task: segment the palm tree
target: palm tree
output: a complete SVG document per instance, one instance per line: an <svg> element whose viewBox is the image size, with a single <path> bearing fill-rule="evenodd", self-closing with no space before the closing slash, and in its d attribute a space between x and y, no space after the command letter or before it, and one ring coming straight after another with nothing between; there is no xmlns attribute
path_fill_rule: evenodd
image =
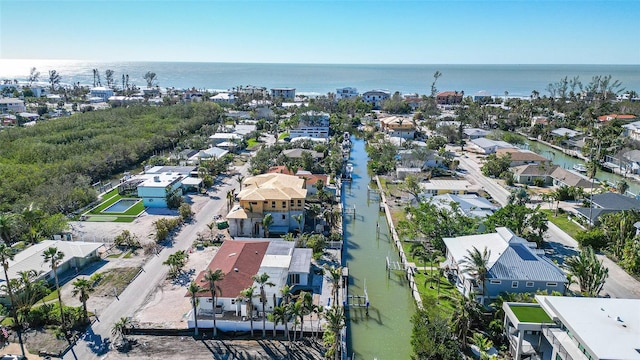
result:
<svg viewBox="0 0 640 360"><path fill-rule="evenodd" d="M216 318L216 306L217 302L216 298L218 294L222 295L221 289L217 284L218 282L223 280L225 275L221 269L217 269L213 271L209 268L203 278L203 281L207 283L211 296L213 309L213 333L214 339L217 335Z"/></svg>
<svg viewBox="0 0 640 360"><path fill-rule="evenodd" d="M246 310L248 314L250 320L250 324L251 336L254 337L253 318L253 309L254 311L253 299L255 296L255 292L256 286L252 286L245 289L240 292L239 300L245 302L246 306Z"/></svg>
<svg viewBox="0 0 640 360"><path fill-rule="evenodd" d="M435 278L434 273L438 271L434 271L434 264L439 258L442 254L439 250L435 250L430 251L428 255L428 259L430 263L430 271L432 274L431 279L434 280ZM433 289L433 282L432 281L429 288Z"/></svg>
<svg viewBox="0 0 640 360"><path fill-rule="evenodd" d="M453 297L449 300L452 300L454 311L451 318L452 320L452 326L455 331L456 335L462 344L462 346L466 348L467 344L467 335L472 323L481 317L482 314L481 305L458 292L454 292Z"/></svg>
<svg viewBox="0 0 640 360"><path fill-rule="evenodd" d="M273 223L274 222L272 214L268 213L264 216L264 217L262 221L263 231L264 229L265 238L268 238L269 236L269 228Z"/></svg>
<svg viewBox="0 0 640 360"><path fill-rule="evenodd" d="M245 176L244 176L240 174L239 176L238 174L236 178L239 184L239 188L241 192L242 191L243 183L244 178L245 180Z"/></svg>
<svg viewBox="0 0 640 360"><path fill-rule="evenodd" d="M586 247L576 256L566 259L565 264L570 275L576 278L581 292L590 297L596 297L601 291L608 276L608 268L603 265L603 262L598 260L595 253L591 247Z"/></svg>
<svg viewBox="0 0 640 360"><path fill-rule="evenodd" d="M262 314L263 312L262 320L263 324L262 335L263 338L266 337L266 324L265 307L267 300L265 290L265 286L273 287L275 284L269 280L269 275L265 272L260 275L256 275L252 276L252 280L258 284L260 292L259 297L260 295L260 300L262 304Z"/></svg>
<svg viewBox="0 0 640 360"><path fill-rule="evenodd" d="M57 271L59 265L64 257L64 253L60 251L55 247L50 247L42 254L45 263L49 263L53 273L54 277L60 310L61 326L64 331L66 327L64 316L63 308L63 304L61 298L61 293L59 285L59 281Z"/></svg>
<svg viewBox="0 0 640 360"><path fill-rule="evenodd" d="M276 327L278 323L282 323L284 325L287 338L288 341L290 341L290 335L288 327L289 317L288 309L288 305L283 304L275 307L271 315L270 313L270 317L274 324L274 338L276 335Z"/></svg>
<svg viewBox="0 0 640 360"><path fill-rule="evenodd" d="M467 250L467 254L460 263L463 265L462 272L471 275L475 280L480 282L482 287L482 302L484 305L485 289L485 283L488 270L488 265L491 253L492 252L485 247L483 251L481 252L474 246L472 250Z"/></svg>
<svg viewBox="0 0 640 360"><path fill-rule="evenodd" d="M194 335L196 338L199 334L198 329L197 310L198 300L197 294L203 291L204 289L198 285L195 281L191 281L191 282L187 289L189 294L194 316ZM214 314L214 320L215 318L215 312Z"/></svg>
<svg viewBox="0 0 640 360"><path fill-rule="evenodd" d="M123 343L127 343L128 339L126 338L127 328L131 326L131 322L130 318L126 317L121 317L113 326L111 330L111 333L114 338L121 338L121 339Z"/></svg>
<svg viewBox="0 0 640 360"><path fill-rule="evenodd" d="M322 213L322 210L318 204L312 204L308 207L307 211L309 215L313 220L313 228L315 232L315 230L317 217Z"/></svg>
<svg viewBox="0 0 640 360"><path fill-rule="evenodd" d="M30 240L32 244L36 243L40 235L36 228L36 224L43 218L44 214L38 207L32 203L21 211L21 216L27 228L28 233Z"/></svg>
<svg viewBox="0 0 640 360"><path fill-rule="evenodd" d="M9 295L9 299L11 304L12 316L14 319L14 323L16 324L18 337L21 349L22 355L25 356L24 345L22 339L21 325L18 318L16 308L17 308L14 296L12 289L11 282L8 276L9 261L13 260L14 256L13 249L4 243L0 243L0 263L3 268L6 281L6 290Z"/></svg>
<svg viewBox="0 0 640 360"><path fill-rule="evenodd" d="M299 232L302 233L303 231L303 224L304 214L296 214L298 215L293 215L294 220L298 223Z"/></svg>
<svg viewBox="0 0 640 360"><path fill-rule="evenodd" d="M95 290L92 282L84 278L78 278L72 284L74 288L72 292L73 296L78 296L78 299L82 302L83 308L83 314L85 322L88 322L88 317L87 302L90 296L89 294Z"/></svg>
<svg viewBox="0 0 640 360"><path fill-rule="evenodd" d="M313 298L310 292L305 291L301 291L296 302L300 302L301 306L300 313L300 338L302 339L304 335L303 330L304 332L304 316L310 315L313 311Z"/></svg>
<svg viewBox="0 0 640 360"><path fill-rule="evenodd" d="M326 332L324 337L325 345L328 347L327 352L327 356L333 356L335 360L339 359L340 339L340 334L345 325L345 317L343 307L330 307L325 313L324 318L326 319L325 328Z"/></svg>
<svg viewBox="0 0 640 360"><path fill-rule="evenodd" d="M291 320L293 320L293 341L296 341L297 335L297 326L300 322L298 320L302 313L302 304L299 300L289 304L286 308L290 317Z"/></svg>
<svg viewBox="0 0 640 360"><path fill-rule="evenodd" d="M314 310L312 311L316 314L318 321L316 330L314 330L314 338L319 333L320 329L321 322L320 321L324 314L324 307L321 305L314 305Z"/></svg>
<svg viewBox="0 0 640 360"><path fill-rule="evenodd" d="M324 270L325 274L329 274L329 280L331 281L333 292L332 297L333 295L333 306L337 306L338 302L337 299L339 295L339 291L340 281L342 277L342 267L329 266L325 263Z"/></svg>
<svg viewBox="0 0 640 360"><path fill-rule="evenodd" d="M0 239L3 243L7 244L11 244L13 240L13 236L16 225L16 219L15 215L8 213L2 213L0 216Z"/></svg>

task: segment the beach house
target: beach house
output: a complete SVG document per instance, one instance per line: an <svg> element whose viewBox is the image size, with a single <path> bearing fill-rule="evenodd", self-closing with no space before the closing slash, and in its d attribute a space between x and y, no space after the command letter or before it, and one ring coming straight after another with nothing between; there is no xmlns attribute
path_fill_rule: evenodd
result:
<svg viewBox="0 0 640 360"><path fill-rule="evenodd" d="M274 99L281 98L285 100L295 100L296 90L295 88L272 88L270 89L271 93L271 97Z"/></svg>
<svg viewBox="0 0 640 360"><path fill-rule="evenodd" d="M90 97L94 98L98 98L101 99L101 102L108 102L109 98L115 95L113 89L105 87L95 87L90 89Z"/></svg>
<svg viewBox="0 0 640 360"><path fill-rule="evenodd" d="M371 90L363 93L362 98L365 102L371 104L376 108L380 108L383 101L390 98L391 94L388 90L384 90L378 89L380 90Z"/></svg>
<svg viewBox="0 0 640 360"><path fill-rule="evenodd" d="M0 114L11 113L16 113L25 112L26 108L23 100L15 98L0 98Z"/></svg>
<svg viewBox="0 0 640 360"><path fill-rule="evenodd" d="M289 136L291 139L304 137L307 138L328 139L329 135L330 114L323 112L309 111L299 115L298 120L298 125L289 131Z"/></svg>
<svg viewBox="0 0 640 360"><path fill-rule="evenodd" d="M229 232L232 237L252 237L265 235L263 220L266 215L270 214L273 221L266 232L270 235L281 235L295 230L304 225L304 215L301 225L297 222L296 217L304 213L305 199L307 195L305 180L297 176L278 173L267 173L243 179L242 189L237 195L239 204L232 209L227 216L229 223Z"/></svg>
<svg viewBox="0 0 640 360"><path fill-rule="evenodd" d="M167 203L166 199L169 192L176 191L182 196L182 180L188 176L182 174L171 172L164 172L166 173L153 174L151 178L146 179L137 186L137 196L143 199L143 203L145 207L154 208L167 208Z"/></svg>
<svg viewBox="0 0 640 360"><path fill-rule="evenodd" d="M444 265L448 271L455 279L455 286L463 295L468 296L473 293L479 303L487 303L483 300L494 298L502 293L534 293L538 291L557 292L564 293L567 279L562 270L557 267L554 263L544 256L544 251L536 249L536 244L517 236L509 229L505 227L500 227L493 233L463 236L443 239L446 247L446 260ZM467 271L467 257L475 247L481 254L486 249L489 254L484 282L472 271Z"/></svg>
<svg viewBox="0 0 640 360"><path fill-rule="evenodd" d="M388 116L390 117L380 118L380 127L383 132L391 137L397 137L405 139L413 139L415 136L415 126L413 121L411 117L397 116Z"/></svg>
<svg viewBox="0 0 640 360"><path fill-rule="evenodd" d="M456 91L446 91L436 94L436 100L437 104L442 105L453 105L461 103L464 96L464 91L460 92Z"/></svg>
<svg viewBox="0 0 640 360"><path fill-rule="evenodd" d="M357 89L353 87L343 87L345 88L340 88L336 89L336 97L338 100L342 99L346 99L356 97L359 95Z"/></svg>

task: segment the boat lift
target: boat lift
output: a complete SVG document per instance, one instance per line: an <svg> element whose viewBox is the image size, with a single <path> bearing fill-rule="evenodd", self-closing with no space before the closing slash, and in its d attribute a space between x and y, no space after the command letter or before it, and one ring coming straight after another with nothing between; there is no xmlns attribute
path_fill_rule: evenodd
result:
<svg viewBox="0 0 640 360"><path fill-rule="evenodd" d="M369 308L370 304L367 289L366 282L366 278L364 281L364 295L348 295L346 301L345 306L345 310L351 307L360 308L365 308L365 312L366 316L369 316Z"/></svg>

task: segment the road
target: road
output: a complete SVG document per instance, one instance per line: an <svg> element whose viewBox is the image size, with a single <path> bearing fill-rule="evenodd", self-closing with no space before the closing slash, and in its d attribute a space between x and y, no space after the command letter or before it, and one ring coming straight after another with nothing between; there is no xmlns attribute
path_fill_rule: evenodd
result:
<svg viewBox="0 0 640 360"><path fill-rule="evenodd" d="M608 295L614 298L640 298L640 282L628 274L618 265L604 255L598 255L598 257L609 270L609 276L605 283L602 293L602 295ZM480 166L473 154L459 156L460 166L467 171L467 175L474 180L502 206L506 205L509 194L509 191L481 173ZM545 240L553 249L553 254L549 256L561 264L565 257L575 255L579 252L578 242L551 222L548 222L549 229L545 235Z"/></svg>
<svg viewBox="0 0 640 360"><path fill-rule="evenodd" d="M179 233L175 236L171 245L165 247L158 255L151 258L143 267L143 272L107 307L98 314L98 320L89 327L84 335L65 355L62 359L103 359L108 355L109 347L105 340L112 337L111 332L114 323L123 317L131 317L148 299L167 276L168 272L168 267L162 264L170 255L180 250L187 250L192 244L198 232L208 231L207 224L211 222L214 216L221 213L222 208L226 206L226 199L225 194L232 189L238 189L238 184L235 176L225 176L223 181L214 191L218 198L212 199L196 214L191 222L183 226ZM249 162L240 167L235 167L233 171L247 175ZM274 138L269 140L267 144L273 143Z"/></svg>

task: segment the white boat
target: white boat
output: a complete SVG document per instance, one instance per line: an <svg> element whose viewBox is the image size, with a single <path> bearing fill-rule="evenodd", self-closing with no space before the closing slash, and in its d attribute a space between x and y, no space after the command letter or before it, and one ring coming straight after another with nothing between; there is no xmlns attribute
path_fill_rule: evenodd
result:
<svg viewBox="0 0 640 360"><path fill-rule="evenodd" d="M353 164L351 163L347 163L346 168L346 170L347 174L351 174L353 171Z"/></svg>
<svg viewBox="0 0 640 360"><path fill-rule="evenodd" d="M580 172L586 172L587 170L586 166L583 164L574 164L572 168L577 171Z"/></svg>

